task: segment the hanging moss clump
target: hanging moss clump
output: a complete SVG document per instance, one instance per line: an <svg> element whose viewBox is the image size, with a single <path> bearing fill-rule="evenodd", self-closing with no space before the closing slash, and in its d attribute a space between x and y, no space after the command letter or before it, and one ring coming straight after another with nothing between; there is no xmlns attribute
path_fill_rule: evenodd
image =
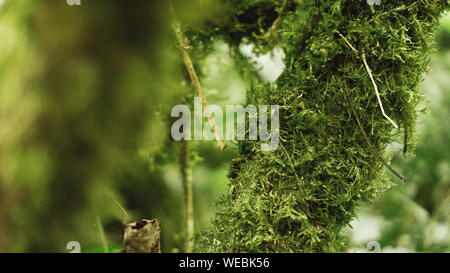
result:
<svg viewBox="0 0 450 273"><path fill-rule="evenodd" d="M208 25L213 31L202 30L198 37L205 33L214 34L235 42L247 37L263 50L275 46L281 47L286 55L284 72L274 84L265 83L248 90L248 104L280 105L280 146L275 152L261 152L260 143L253 141L242 142L240 155L233 164L229 193L220 200L221 210L217 215L210 230L197 237L197 251L224 252L333 252L343 250L342 230L355 217L358 207L365 202L371 202L393 185L386 177L386 168L369 146L362 132L363 128L376 152L386 159L386 148L389 143L405 139L409 152L414 145L414 130L418 104L422 98L417 86L427 70L434 44L434 34L440 14L449 6L446 1L407 0L381 1L381 5L369 6L366 1L335 0L321 1L288 1L288 7L282 11L278 8L284 1L261 1L253 0L225 1L220 2L237 15L219 25ZM274 12L282 16L274 44L263 40L260 30L271 26L266 22L268 18L275 19ZM363 60L367 63L378 89L386 114L398 125L398 130L382 115L374 88ZM240 14L257 14L247 25L260 27L245 28L235 22L243 20ZM361 123L358 127L355 112ZM355 106L353 112L349 102Z"/></svg>

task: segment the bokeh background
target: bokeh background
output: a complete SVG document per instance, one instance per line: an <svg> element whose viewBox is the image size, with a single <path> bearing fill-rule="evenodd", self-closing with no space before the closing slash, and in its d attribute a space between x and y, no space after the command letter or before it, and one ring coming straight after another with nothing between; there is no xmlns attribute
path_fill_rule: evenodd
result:
<svg viewBox="0 0 450 273"><path fill-rule="evenodd" d="M179 162L179 144L170 139L170 109L178 103L190 103L194 92L190 86L170 24L172 18L165 1L87 1L81 1L81 6L70 6L64 1L0 0L0 252L70 252L66 248L68 241L79 241L83 252L100 252L120 249L121 231L125 216L116 203L121 204L129 215L129 221L156 218L160 220L163 252L181 252L183 241L182 218L182 181ZM419 144L414 156L404 157L400 143L392 143L387 154L392 156L392 165L408 178L407 184L397 185L378 202L362 207L358 217L347 230L348 252L368 252L367 243L377 240L383 252L450 252L450 62L450 15L446 15L436 36L438 47L422 86L425 101L419 110L423 112L417 130ZM219 151L213 141L189 142L193 177L195 232L206 229L216 211L215 201L226 191L231 160L237 153L237 144L229 141L226 151ZM245 104L245 91L250 84L242 78L254 71L244 71L236 64L235 54L224 44L218 41L212 48L204 49L201 54L194 50L193 58L209 103L224 106L228 104ZM283 69L283 52L279 50L257 58L252 52L252 45L242 43L238 54L252 60L259 81L274 81ZM208 10L209 17L217 16L215 7L202 0L176 1L177 17L194 25L199 24L199 10Z"/></svg>

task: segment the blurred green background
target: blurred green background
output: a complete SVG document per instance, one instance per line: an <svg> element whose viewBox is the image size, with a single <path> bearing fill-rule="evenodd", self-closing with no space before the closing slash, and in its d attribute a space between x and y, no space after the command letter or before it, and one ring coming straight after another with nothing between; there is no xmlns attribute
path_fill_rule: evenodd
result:
<svg viewBox="0 0 450 273"><path fill-rule="evenodd" d="M170 139L170 109L176 104L189 102L193 95L170 25L170 18L165 1L134 0L132 5L121 1L82 1L82 6L68 6L65 1L0 0L0 235L0 252L69 252L65 245L70 241L79 241L83 252L103 252L101 230L105 230L105 236L111 251L120 247L123 213L115 204L115 200L126 208L132 222L143 218L161 220L162 252L176 252L182 250L182 185L178 156L179 144ZM450 14L442 19L442 26L436 36L438 49L431 63L432 70L425 77L423 85L425 100L423 107L429 113L421 116L417 131L419 142L415 157L404 158L401 144L392 143L389 151L393 156L392 165L408 178L407 184L395 186L381 201L363 208L348 231L348 252L366 252L369 241L378 241L383 252L450 252L450 88L448 84L450 69ZM229 142L226 151L218 151L214 142L188 142L192 151L195 231L205 230L217 209L214 202L226 191L231 160L237 153L236 143ZM240 69L227 46L219 42L196 64L209 104L245 104L245 91L249 86L243 78L249 72ZM242 45L239 52L253 61L260 80L274 81L283 68L281 51L276 51L271 55L256 57L251 54L251 45ZM198 8L211 8L204 1L196 0L186 4L184 0L177 3L177 14L195 26Z"/></svg>

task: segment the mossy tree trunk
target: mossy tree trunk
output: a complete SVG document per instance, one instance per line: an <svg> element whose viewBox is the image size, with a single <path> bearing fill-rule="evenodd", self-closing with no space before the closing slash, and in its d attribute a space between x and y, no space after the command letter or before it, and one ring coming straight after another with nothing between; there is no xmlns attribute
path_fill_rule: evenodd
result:
<svg viewBox="0 0 450 273"><path fill-rule="evenodd" d="M447 1L382 1L381 5L369 6L366 1L289 1L285 7L283 1L219 1L230 14L220 20L210 18L206 28L190 33L197 45L210 41L204 37L219 37L236 47L244 38L255 43L258 50L265 52L276 46L284 49L286 69L274 84L264 83L248 91L248 104L280 105L280 148L274 152L261 152L257 142L241 142L240 156L235 160L229 193L220 200L224 208L217 215L210 230L204 234L200 234L196 243L197 251L232 252L331 252L344 250L341 231L355 216L360 205L374 200L393 185L385 176L385 166L377 154L386 157L386 148L389 143L406 139L405 145L413 146L415 121L421 96L418 86L428 65L434 44L434 34L440 14L448 7ZM268 35L259 29L273 30L273 22L282 17L282 22L277 24L276 35ZM382 114L380 100L386 114L400 128L396 128ZM375 85L380 96L378 101ZM366 140L363 131L368 134Z"/></svg>

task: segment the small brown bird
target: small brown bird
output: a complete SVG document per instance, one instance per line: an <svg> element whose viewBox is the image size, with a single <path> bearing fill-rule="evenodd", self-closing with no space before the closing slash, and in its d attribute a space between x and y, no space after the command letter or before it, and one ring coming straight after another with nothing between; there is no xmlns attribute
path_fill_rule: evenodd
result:
<svg viewBox="0 0 450 273"><path fill-rule="evenodd" d="M132 223L125 225L123 232L122 241L124 248L123 253L161 253L160 246L160 232L159 221L155 219L151 220L142 219L142 220Z"/></svg>

